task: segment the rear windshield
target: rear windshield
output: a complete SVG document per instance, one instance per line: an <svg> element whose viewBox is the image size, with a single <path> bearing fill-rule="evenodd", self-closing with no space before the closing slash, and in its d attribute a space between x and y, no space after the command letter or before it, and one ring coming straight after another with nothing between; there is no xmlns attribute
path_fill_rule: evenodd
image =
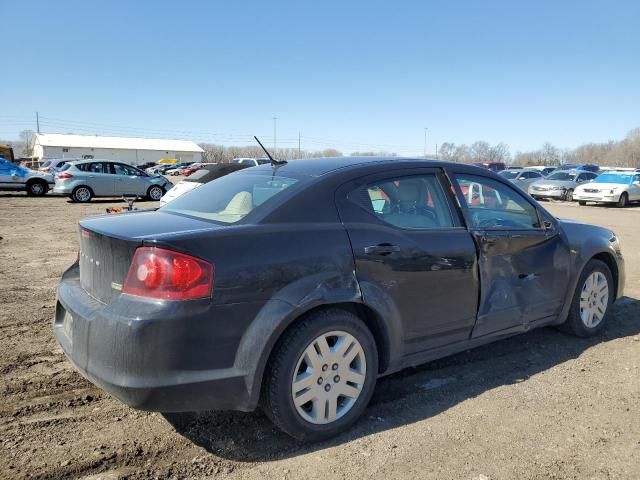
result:
<svg viewBox="0 0 640 480"><path fill-rule="evenodd" d="M61 172L63 172L67 170L71 167L71 165L70 163L66 163L58 170Z"/></svg>
<svg viewBox="0 0 640 480"><path fill-rule="evenodd" d="M296 184L299 180L292 178L269 174L262 174L238 172L216 179L172 201L160 210L178 213L229 224L238 222L259 206Z"/></svg>
<svg viewBox="0 0 640 480"><path fill-rule="evenodd" d="M51 160L48 160L41 165L42 167L46 167L50 165L52 163Z"/></svg>

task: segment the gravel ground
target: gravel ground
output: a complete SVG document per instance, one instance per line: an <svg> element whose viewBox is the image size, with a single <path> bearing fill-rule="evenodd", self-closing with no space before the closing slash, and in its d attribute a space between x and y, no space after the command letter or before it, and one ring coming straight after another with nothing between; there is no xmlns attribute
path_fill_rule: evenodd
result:
<svg viewBox="0 0 640 480"><path fill-rule="evenodd" d="M532 479L545 478L640 479L640 248L640 208L581 207L562 203L546 204L556 215L604 225L618 232L627 261L627 297L616 305L604 334L594 339L577 339L548 328L472 350L382 379L364 417L352 431L332 441L310 446L299 444L274 428L261 413L218 412L202 414L165 415L133 411L91 385L73 370L54 341L51 330L57 281L65 268L75 260L77 220L123 202L98 200L84 206L56 197L30 198L20 194L0 194L0 372L0 478L189 478L220 477L235 479L343 478Z"/></svg>

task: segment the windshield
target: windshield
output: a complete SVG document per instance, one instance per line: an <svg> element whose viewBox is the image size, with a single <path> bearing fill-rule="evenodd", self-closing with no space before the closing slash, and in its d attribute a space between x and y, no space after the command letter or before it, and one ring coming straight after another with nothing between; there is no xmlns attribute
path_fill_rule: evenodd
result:
<svg viewBox="0 0 640 480"><path fill-rule="evenodd" d="M634 176L630 174L616 173L606 173L599 176L593 180L593 183L603 183L626 184L631 184L632 180L633 180Z"/></svg>
<svg viewBox="0 0 640 480"><path fill-rule="evenodd" d="M253 210L298 182L296 179L270 174L249 174L237 172L216 179L167 204L161 210L178 213L229 224L238 222Z"/></svg>
<svg viewBox="0 0 640 480"><path fill-rule="evenodd" d="M577 173L560 172L556 172L551 174L546 178L549 180L569 181L573 181L576 177Z"/></svg>
<svg viewBox="0 0 640 480"><path fill-rule="evenodd" d="M501 172L498 174L509 180L514 179L518 176L519 172L517 171L513 171L505 170Z"/></svg>

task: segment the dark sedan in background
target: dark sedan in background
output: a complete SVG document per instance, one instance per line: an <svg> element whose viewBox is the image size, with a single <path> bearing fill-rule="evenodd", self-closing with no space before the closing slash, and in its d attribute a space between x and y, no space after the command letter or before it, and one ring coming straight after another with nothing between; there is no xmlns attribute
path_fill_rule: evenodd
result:
<svg viewBox="0 0 640 480"><path fill-rule="evenodd" d="M379 376L545 325L556 325L583 338L596 334L605 326L611 303L624 292L624 265L617 238L607 229L557 219L507 180L486 169L438 161L346 157L309 160L254 167L223 176L181 196L160 209L84 219L79 228L79 260L65 272L59 285L54 334L73 364L90 380L132 407L165 412L222 409L252 410L260 405L277 426L296 438L315 442L346 430L364 412Z"/></svg>

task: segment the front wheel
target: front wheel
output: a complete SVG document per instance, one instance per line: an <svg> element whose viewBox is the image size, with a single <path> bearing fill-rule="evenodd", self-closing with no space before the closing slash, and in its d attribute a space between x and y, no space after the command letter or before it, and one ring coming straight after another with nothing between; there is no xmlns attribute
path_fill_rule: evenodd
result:
<svg viewBox="0 0 640 480"><path fill-rule="evenodd" d="M147 192L147 196L150 200L155 201L159 201L162 197L164 194L164 190L159 186L151 186Z"/></svg>
<svg viewBox="0 0 640 480"><path fill-rule="evenodd" d="M619 208L625 208L628 204L628 194L625 192L623 192L620 197L616 205Z"/></svg>
<svg viewBox="0 0 640 480"><path fill-rule="evenodd" d="M603 328L608 317L609 307L613 303L615 294L611 271L605 262L592 258L585 267L581 275L573 297L567 320L562 324L562 329L579 337L589 337L595 335Z"/></svg>
<svg viewBox="0 0 640 480"><path fill-rule="evenodd" d="M48 186L45 182L36 180L38 181L33 181L27 184L27 194L31 196L42 196L46 194L48 190Z"/></svg>
<svg viewBox="0 0 640 480"><path fill-rule="evenodd" d="M264 377L262 406L268 417L281 429L293 437L305 441L320 441L334 436L345 431L360 417L370 400L374 390L378 371L378 355L375 341L370 331L360 319L349 312L337 309L331 309L311 313L284 334L275 347Z"/></svg>

